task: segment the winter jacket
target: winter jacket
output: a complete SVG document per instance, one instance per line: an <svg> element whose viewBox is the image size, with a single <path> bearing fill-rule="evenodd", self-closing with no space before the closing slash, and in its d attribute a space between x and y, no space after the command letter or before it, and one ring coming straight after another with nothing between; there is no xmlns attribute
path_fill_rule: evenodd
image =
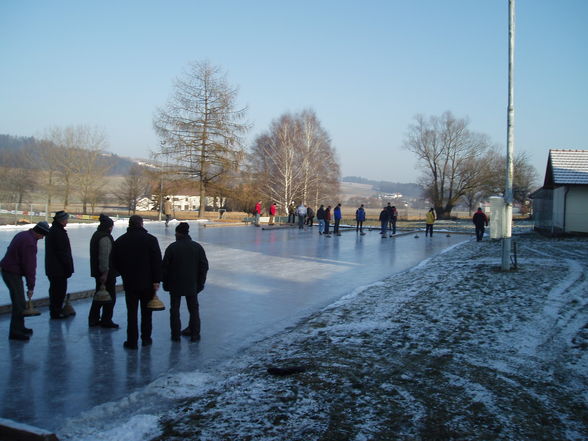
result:
<svg viewBox="0 0 588 441"><path fill-rule="evenodd" d="M36 277L37 255L37 240L32 229L16 234L10 243L7 249L6 254L0 262L0 268L4 271L25 277L28 290L34 290Z"/></svg>
<svg viewBox="0 0 588 441"><path fill-rule="evenodd" d="M163 289L172 293L184 296L197 293L203 290L206 280L207 274L209 267L205 252L202 246L196 242L191 240L189 235L178 236L177 241L169 245L165 251L162 265L163 273Z"/></svg>
<svg viewBox="0 0 588 441"><path fill-rule="evenodd" d="M69 278L74 273L74 265L72 255L70 242L65 228L61 223L54 221L45 240L45 270L47 277L58 276Z"/></svg>
<svg viewBox="0 0 588 441"><path fill-rule="evenodd" d="M434 212L430 211L428 211L426 215L426 224L430 225L434 224L435 220L435 216Z"/></svg>
<svg viewBox="0 0 588 441"><path fill-rule="evenodd" d="M275 216L276 214L276 206L273 204L270 206L269 213L271 216Z"/></svg>
<svg viewBox="0 0 588 441"><path fill-rule="evenodd" d="M90 269L92 277L99 277L104 273L108 271L110 276L114 275L112 260L112 251L114 240L111 234L107 231L98 230L93 235L90 241Z"/></svg>
<svg viewBox="0 0 588 441"><path fill-rule="evenodd" d="M151 235L142 227L128 227L127 232L121 236L114 242L113 252L113 261L114 267L122 277L125 290L139 291L143 291L151 289L154 283L159 283L162 279L162 266L161 253L157 238Z"/></svg>
<svg viewBox="0 0 588 441"><path fill-rule="evenodd" d="M488 224L488 219L486 215L486 214L481 211L477 211L473 216L472 220L476 227L480 227L487 226Z"/></svg>
<svg viewBox="0 0 588 441"><path fill-rule="evenodd" d="M296 213L298 216L302 216L302 217L306 216L307 212L307 211L306 207L302 204L297 208Z"/></svg>
<svg viewBox="0 0 588 441"><path fill-rule="evenodd" d="M361 207L356 210L356 220L359 221L365 221L365 210Z"/></svg>
<svg viewBox="0 0 588 441"><path fill-rule="evenodd" d="M317 211L316 216L317 220L324 220L325 218L325 210L323 207L319 207L319 208Z"/></svg>
<svg viewBox="0 0 588 441"><path fill-rule="evenodd" d="M341 208L340 206L336 206L334 210L334 219L336 220L340 220L342 217Z"/></svg>
<svg viewBox="0 0 588 441"><path fill-rule="evenodd" d="M330 208L327 208L324 213L324 220L330 222L331 218L331 215Z"/></svg>
<svg viewBox="0 0 588 441"><path fill-rule="evenodd" d="M381 222L388 222L389 218L388 211L385 207L381 212L379 216L380 223Z"/></svg>
<svg viewBox="0 0 588 441"><path fill-rule="evenodd" d="M307 217L312 218L314 217L314 212L312 208L308 207L307 210Z"/></svg>
<svg viewBox="0 0 588 441"><path fill-rule="evenodd" d="M255 213L260 214L260 216L262 212L262 208L260 203L256 203L255 208Z"/></svg>

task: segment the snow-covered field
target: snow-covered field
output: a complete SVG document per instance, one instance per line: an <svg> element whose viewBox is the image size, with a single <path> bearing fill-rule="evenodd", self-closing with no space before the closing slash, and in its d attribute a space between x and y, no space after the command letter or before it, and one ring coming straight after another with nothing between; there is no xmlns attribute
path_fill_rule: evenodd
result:
<svg viewBox="0 0 588 441"><path fill-rule="evenodd" d="M165 415L128 414L127 422L94 434L94 440L322 440L588 440L588 239L545 239L531 234L517 238L519 269L507 273L499 271L501 251L500 242L466 242L407 271L357 291L275 337L270 338L223 366L222 372L194 372L183 377L163 378L148 389L176 403ZM92 419L87 415L64 428L63 439L81 439L76 429L83 420L85 434ZM268 366L303 368L303 372L285 376L269 375Z"/></svg>

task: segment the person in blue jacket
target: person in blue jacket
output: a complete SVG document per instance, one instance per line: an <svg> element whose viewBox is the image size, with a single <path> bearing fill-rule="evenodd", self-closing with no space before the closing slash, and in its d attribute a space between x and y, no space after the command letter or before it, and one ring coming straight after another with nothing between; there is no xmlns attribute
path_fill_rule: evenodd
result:
<svg viewBox="0 0 588 441"><path fill-rule="evenodd" d="M356 233L357 231L364 235L363 230L363 223L365 220L365 211L364 206L362 203L361 205L356 211Z"/></svg>
<svg viewBox="0 0 588 441"><path fill-rule="evenodd" d="M334 234L338 236L341 236L339 229L339 225L342 218L341 207L341 203L339 203L335 208L333 212L334 214Z"/></svg>

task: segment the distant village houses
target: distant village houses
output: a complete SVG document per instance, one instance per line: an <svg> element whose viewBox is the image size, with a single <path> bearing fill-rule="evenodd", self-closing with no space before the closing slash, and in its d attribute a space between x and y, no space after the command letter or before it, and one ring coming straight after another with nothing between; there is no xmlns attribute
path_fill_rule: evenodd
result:
<svg viewBox="0 0 588 441"><path fill-rule="evenodd" d="M198 211L200 203L200 196L178 195L167 195L164 197L169 197L172 202L174 211ZM137 205L136 207L137 211L149 211L154 209L158 205L153 201L156 201L158 196L154 195L151 198L147 197L143 197L137 200ZM224 206L227 198L213 197L206 197L206 206L219 208Z"/></svg>

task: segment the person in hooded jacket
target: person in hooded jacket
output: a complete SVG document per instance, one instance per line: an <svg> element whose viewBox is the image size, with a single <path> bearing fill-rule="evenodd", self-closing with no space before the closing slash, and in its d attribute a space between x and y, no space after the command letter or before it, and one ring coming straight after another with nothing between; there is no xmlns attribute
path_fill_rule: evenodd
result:
<svg viewBox="0 0 588 441"><path fill-rule="evenodd" d="M331 218L331 207L329 204L325 210L324 216L324 220L325 226L324 235L327 237L331 237L329 230Z"/></svg>
<svg viewBox="0 0 588 441"><path fill-rule="evenodd" d="M127 309L127 339L122 346L127 349L137 349L137 343L139 338L137 313L140 305L141 317L141 338L143 346L148 346L152 344L152 310L147 307L148 303L155 296L162 278L162 259L161 252L157 238L148 233L143 226L143 219L137 215L132 215L129 219L129 225L126 233L115 240L113 248L113 266L122 277Z"/></svg>
<svg viewBox="0 0 588 441"><path fill-rule="evenodd" d="M99 224L90 241L90 266L91 276L95 278L96 293L104 284L105 289L110 295L112 300L106 303L93 301L90 308L88 321L90 327L99 326L105 328L117 329L120 326L112 321L113 313L116 300L116 271L113 267L112 260L112 251L114 240L111 233L113 229L114 223L111 218L101 213L99 220Z"/></svg>
<svg viewBox="0 0 588 441"><path fill-rule="evenodd" d="M170 292L170 317L171 339L175 341L180 341L180 335L189 336L192 342L200 340L200 330L201 324L199 313L198 295L204 288L209 267L205 251L200 244L192 240L189 234L189 223L181 222L176 228L176 241L168 246L165 251L162 265L163 273L163 290ZM190 317L188 327L181 331L180 306L182 296L185 297Z"/></svg>
<svg viewBox="0 0 588 441"><path fill-rule="evenodd" d="M488 219L485 213L483 212L481 207L479 207L476 212L473 216L472 220L475 226L476 235L477 241L482 241L484 234L486 225L488 227Z"/></svg>
<svg viewBox="0 0 588 441"><path fill-rule="evenodd" d="M70 278L74 271L74 266L69 238L65 228L68 222L69 214L64 211L59 211L54 214L52 225L46 238L45 249L45 271L49 281L50 319L63 319L68 317L63 312L63 308L67 290L67 279Z"/></svg>
<svg viewBox="0 0 588 441"><path fill-rule="evenodd" d="M338 236L342 236L341 235L339 228L340 223L342 218L341 203L338 203L333 212L334 216L334 234Z"/></svg>

